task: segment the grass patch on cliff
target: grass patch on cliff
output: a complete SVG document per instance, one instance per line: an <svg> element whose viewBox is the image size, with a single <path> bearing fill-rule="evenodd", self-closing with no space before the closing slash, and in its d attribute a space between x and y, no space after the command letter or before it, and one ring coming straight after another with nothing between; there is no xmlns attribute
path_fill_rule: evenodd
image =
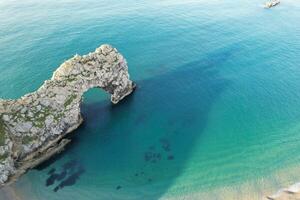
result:
<svg viewBox="0 0 300 200"><path fill-rule="evenodd" d="M5 133L4 132L0 132L0 146L3 146L5 143Z"/></svg>
<svg viewBox="0 0 300 200"><path fill-rule="evenodd" d="M77 95L73 94L67 99L67 100L64 104L65 107L69 106L77 97Z"/></svg>
<svg viewBox="0 0 300 200"><path fill-rule="evenodd" d="M37 138L34 136L29 136L27 135L23 137L22 140L22 144L28 144L35 140Z"/></svg>
<svg viewBox="0 0 300 200"><path fill-rule="evenodd" d="M6 135L5 131L5 127L3 126L5 126L3 121L1 116L0 121L0 146L3 146L5 143L5 135Z"/></svg>
<svg viewBox="0 0 300 200"><path fill-rule="evenodd" d="M76 80L77 79L73 76L67 76L65 80L68 82L72 82Z"/></svg>
<svg viewBox="0 0 300 200"><path fill-rule="evenodd" d="M37 126L39 128L43 128L45 123L45 121L48 115L49 116L51 113L51 111L49 107L43 107L39 112L35 113L36 116L33 122L35 126Z"/></svg>
<svg viewBox="0 0 300 200"><path fill-rule="evenodd" d="M0 155L0 161L3 161L7 158L8 154L6 153L2 155Z"/></svg>
<svg viewBox="0 0 300 200"><path fill-rule="evenodd" d="M55 115L54 114L54 119L57 123L63 118L64 114L65 113L59 113Z"/></svg>

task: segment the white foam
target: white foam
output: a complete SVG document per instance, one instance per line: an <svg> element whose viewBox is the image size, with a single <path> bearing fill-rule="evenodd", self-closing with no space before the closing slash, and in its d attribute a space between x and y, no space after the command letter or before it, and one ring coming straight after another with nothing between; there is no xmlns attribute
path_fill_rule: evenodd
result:
<svg viewBox="0 0 300 200"><path fill-rule="evenodd" d="M280 198L280 197L282 194L286 189L282 189L278 190L275 194L268 196L267 195L267 199L271 200L275 200L279 198Z"/></svg>
<svg viewBox="0 0 300 200"><path fill-rule="evenodd" d="M296 183L286 189L285 188L285 192L292 193L298 193L300 190L300 182L299 182L297 183Z"/></svg>

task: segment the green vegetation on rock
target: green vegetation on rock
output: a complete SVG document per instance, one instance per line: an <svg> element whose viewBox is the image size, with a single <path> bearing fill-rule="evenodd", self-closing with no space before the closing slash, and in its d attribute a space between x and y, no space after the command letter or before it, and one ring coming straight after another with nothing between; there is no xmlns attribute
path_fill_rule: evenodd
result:
<svg viewBox="0 0 300 200"><path fill-rule="evenodd" d="M66 102L64 104L65 108L66 107L72 103L77 97L77 95L73 94L68 98L70 99L66 100Z"/></svg>
<svg viewBox="0 0 300 200"><path fill-rule="evenodd" d="M43 128L45 123L46 117L50 115L51 113L51 111L49 107L43 107L42 110L41 110L36 113L35 114L36 117L33 122L35 126L37 126L39 128Z"/></svg>
<svg viewBox="0 0 300 200"><path fill-rule="evenodd" d="M29 136L27 135L23 137L22 140L22 144L28 144L35 140L36 138L36 136Z"/></svg>
<svg viewBox="0 0 300 200"><path fill-rule="evenodd" d="M73 76L67 76L66 79L67 82L71 82L76 80L77 79Z"/></svg>
<svg viewBox="0 0 300 200"><path fill-rule="evenodd" d="M3 146L5 143L5 127L3 126L5 126L3 121L1 117L0 120L0 146Z"/></svg>
<svg viewBox="0 0 300 200"><path fill-rule="evenodd" d="M55 115L54 116L54 120L57 122L59 122L62 117L63 119L64 113L59 113Z"/></svg>
<svg viewBox="0 0 300 200"><path fill-rule="evenodd" d="M5 154L1 155L0 156L0 162L6 159L8 155L6 152Z"/></svg>

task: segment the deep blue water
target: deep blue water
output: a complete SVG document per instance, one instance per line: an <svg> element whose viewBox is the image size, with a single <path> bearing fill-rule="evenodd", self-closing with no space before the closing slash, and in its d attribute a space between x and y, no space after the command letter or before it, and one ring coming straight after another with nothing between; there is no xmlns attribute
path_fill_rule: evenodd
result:
<svg viewBox="0 0 300 200"><path fill-rule="evenodd" d="M278 7L268 10L262 8L263 0L222 1L133 1L129 0L109 1L88 0L84 1L65 0L58 2L47 0L42 2L34 0L14 1L5 0L0 2L0 98L17 98L38 88L62 62L75 54L86 54L104 43L109 43L118 49L127 59L131 77L138 85L136 92L117 105L112 105L107 94L95 88L85 94L82 110L85 121L81 127L69 136L73 139L66 151L26 174L13 186L22 200L72 200L76 199L85 200L107 199L114 200L139 199L255 199L299 180L300 151L300 67L300 4L291 0L283 1Z"/></svg>

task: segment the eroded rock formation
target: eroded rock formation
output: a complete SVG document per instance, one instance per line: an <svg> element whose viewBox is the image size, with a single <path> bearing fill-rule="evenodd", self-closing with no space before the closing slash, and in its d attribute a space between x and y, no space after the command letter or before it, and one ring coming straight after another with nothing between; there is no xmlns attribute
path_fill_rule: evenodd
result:
<svg viewBox="0 0 300 200"><path fill-rule="evenodd" d="M127 95L131 93L134 88L134 84L129 78L128 70L126 61L120 53L115 49L108 45L103 45L94 52L84 56L77 55L63 63L54 73L51 79L46 81L37 91L26 95L16 100L4 100L0 99L0 185L8 182L22 174L29 168L33 167L57 152L61 150L68 140L63 138L66 134L77 128L82 123L82 118L80 112L80 103L84 92L91 88L98 87L111 94L111 101L116 104Z"/></svg>

